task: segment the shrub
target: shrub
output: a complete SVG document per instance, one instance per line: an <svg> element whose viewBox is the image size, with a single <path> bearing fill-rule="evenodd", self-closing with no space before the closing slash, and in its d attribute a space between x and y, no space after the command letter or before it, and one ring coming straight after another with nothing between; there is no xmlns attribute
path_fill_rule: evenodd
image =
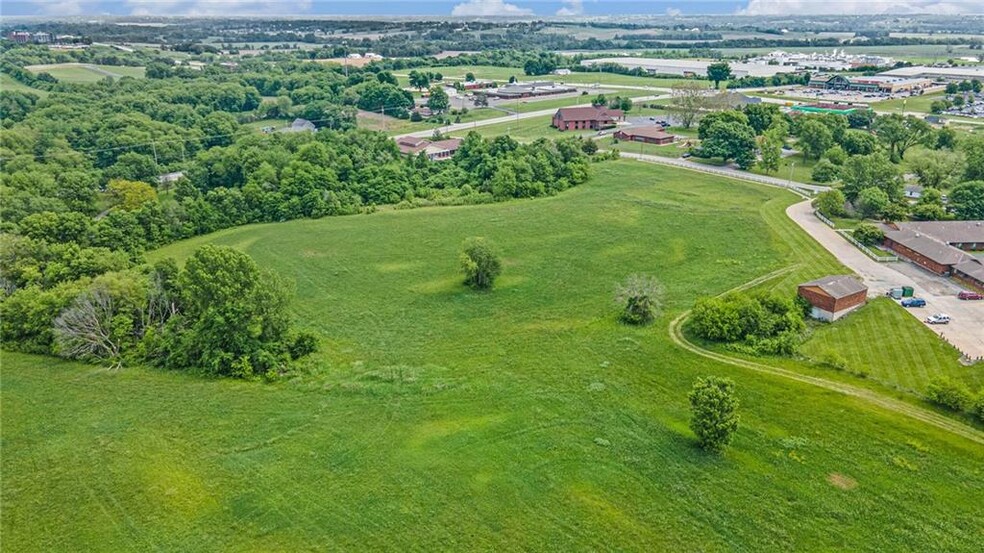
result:
<svg viewBox="0 0 984 553"><path fill-rule="evenodd" d="M837 351L831 350L826 350L818 356L817 361L820 365L829 368L839 370L843 370L847 369L847 361L845 357Z"/></svg>
<svg viewBox="0 0 984 553"><path fill-rule="evenodd" d="M971 414L979 420L979 421L984 422L984 389L981 389L978 394L971 407Z"/></svg>
<svg viewBox="0 0 984 553"><path fill-rule="evenodd" d="M853 233L854 238L865 245L871 245L881 243L885 238L884 233L882 230L870 224L862 224L857 227Z"/></svg>
<svg viewBox="0 0 984 553"><path fill-rule="evenodd" d="M841 191L837 189L826 191L818 195L814 203L814 207L822 214L828 217L837 217L846 215L845 205L846 199Z"/></svg>
<svg viewBox="0 0 984 553"><path fill-rule="evenodd" d="M927 398L932 402L942 407L956 411L961 411L971 406L971 394L967 387L961 383L952 380L946 377L937 377L932 380L927 389Z"/></svg>
<svg viewBox="0 0 984 553"><path fill-rule="evenodd" d="M719 298L700 298L695 304L690 321L690 326L699 337L712 341L729 342L742 349L762 354L789 354L793 352L801 334L805 329L802 307L789 298L774 295L737 293Z"/></svg>
<svg viewBox="0 0 984 553"><path fill-rule="evenodd" d="M615 302L623 309L619 319L628 324L639 325L645 325L650 323L658 317L662 306L663 288L655 278L638 275L632 275L622 284L616 287Z"/></svg>
<svg viewBox="0 0 984 553"><path fill-rule="evenodd" d="M838 178L839 172L839 167L829 160L825 158L817 162L812 171L811 177L814 181L822 183L832 182Z"/></svg>
<svg viewBox="0 0 984 553"><path fill-rule="evenodd" d="M479 237L468 238L464 243L460 258L465 278L465 284L475 289L491 289L495 279L501 272L501 262L498 254L491 242Z"/></svg>
<svg viewBox="0 0 984 553"><path fill-rule="evenodd" d="M720 452L731 440L738 427L739 417L736 412L739 404L734 391L734 384L731 380L715 377L697 378L688 397L691 406L692 416L690 427L697 436L698 443L703 449L714 452Z"/></svg>
<svg viewBox="0 0 984 553"><path fill-rule="evenodd" d="M288 345L288 352L292 360L295 360L307 356L317 351L318 339L316 335L310 332L299 332L293 338Z"/></svg>

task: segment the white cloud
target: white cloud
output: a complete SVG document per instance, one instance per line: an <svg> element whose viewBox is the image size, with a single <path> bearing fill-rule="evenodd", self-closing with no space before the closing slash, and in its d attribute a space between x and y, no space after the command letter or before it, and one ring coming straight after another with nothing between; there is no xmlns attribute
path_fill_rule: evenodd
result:
<svg viewBox="0 0 984 553"><path fill-rule="evenodd" d="M574 16L583 14L583 4L582 0L564 0L565 6L561 7L556 13L557 16Z"/></svg>
<svg viewBox="0 0 984 553"><path fill-rule="evenodd" d="M533 14L533 10L519 7L514 4L507 3L502 0L469 0L469 1L456 5L452 10L451 16L525 16Z"/></svg>
<svg viewBox="0 0 984 553"><path fill-rule="evenodd" d="M289 15L301 14L310 10L313 0L296 0L288 6L277 2L258 0L126 0L126 4L130 7L131 15L211 16Z"/></svg>
<svg viewBox="0 0 984 553"><path fill-rule="evenodd" d="M979 0L749 0L747 7L737 12L744 15L790 15L794 14L833 15L913 14L923 13L936 14L963 14L984 12L984 4Z"/></svg>
<svg viewBox="0 0 984 553"><path fill-rule="evenodd" d="M680 9L672 7L668 7L666 10L666 15L670 16L671 17L676 17L680 15L682 13Z"/></svg>

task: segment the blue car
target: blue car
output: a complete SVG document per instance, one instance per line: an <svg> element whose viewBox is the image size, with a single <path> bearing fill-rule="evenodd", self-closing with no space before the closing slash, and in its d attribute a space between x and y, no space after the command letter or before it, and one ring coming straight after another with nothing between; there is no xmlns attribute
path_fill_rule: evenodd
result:
<svg viewBox="0 0 984 553"><path fill-rule="evenodd" d="M901 305L904 307L926 307L926 300L919 298L910 298L902 300Z"/></svg>

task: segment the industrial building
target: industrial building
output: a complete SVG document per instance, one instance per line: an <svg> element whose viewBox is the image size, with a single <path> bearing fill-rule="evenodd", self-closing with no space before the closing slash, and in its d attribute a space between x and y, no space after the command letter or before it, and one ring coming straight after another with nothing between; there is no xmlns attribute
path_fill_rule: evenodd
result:
<svg viewBox="0 0 984 553"><path fill-rule="evenodd" d="M597 65L610 64L616 64L631 69L640 68L651 74L658 75L676 75L688 77L699 76L706 77L708 65L716 62L687 59L661 59L634 57L614 57L582 60L580 65L591 68ZM729 62L733 78L739 78L747 76L770 77L780 73L794 73L803 71L803 68L794 66L772 65L765 63L751 63Z"/></svg>
<svg viewBox="0 0 984 553"><path fill-rule="evenodd" d="M564 85L559 85L549 81L541 81L543 82L519 83L513 84L489 90L488 95L502 99L515 99L558 94L576 92L576 87Z"/></svg>
<svg viewBox="0 0 984 553"><path fill-rule="evenodd" d="M920 66L902 67L883 72L878 75L882 76L909 78L921 78L950 81L979 80L984 81L984 66L979 65L977 66L941 67Z"/></svg>

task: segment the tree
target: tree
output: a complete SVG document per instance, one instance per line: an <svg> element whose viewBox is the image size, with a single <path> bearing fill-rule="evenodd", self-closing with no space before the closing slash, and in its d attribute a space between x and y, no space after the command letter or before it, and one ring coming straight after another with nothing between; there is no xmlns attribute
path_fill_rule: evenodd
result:
<svg viewBox="0 0 984 553"><path fill-rule="evenodd" d="M863 244L868 246L881 243L885 239L884 232L874 225L867 223L861 223L854 231L852 235L857 240Z"/></svg>
<svg viewBox="0 0 984 553"><path fill-rule="evenodd" d="M662 306L663 288L655 278L638 275L632 275L623 283L616 287L615 302L623 310L619 318L625 323L635 325L645 325L654 321L659 315Z"/></svg>
<svg viewBox="0 0 984 553"><path fill-rule="evenodd" d="M430 89L427 105L434 113L441 113L447 110L450 106L449 96L444 90L442 86L435 86Z"/></svg>
<svg viewBox="0 0 984 553"><path fill-rule="evenodd" d="M745 123L718 121L711 126L707 133L707 138L701 141L702 155L708 157L721 157L725 162L734 158L741 169L748 169L754 164L756 144L754 130Z"/></svg>
<svg viewBox="0 0 984 553"><path fill-rule="evenodd" d="M467 72L465 76L465 81L468 82L474 82L476 79L474 73L470 72Z"/></svg>
<svg viewBox="0 0 984 553"><path fill-rule="evenodd" d="M797 144L806 159L818 159L834 144L833 135L829 128L820 121L816 119L811 118L800 125Z"/></svg>
<svg viewBox="0 0 984 553"><path fill-rule="evenodd" d="M946 213L943 202L943 196L941 191L935 188L925 188L917 203L912 209L911 217L917 220L941 220L946 218Z"/></svg>
<svg viewBox="0 0 984 553"><path fill-rule="evenodd" d="M240 126L235 117L229 113L221 111L214 111L206 116L202 121L199 127L203 135L205 136L204 141L207 147L226 146L233 143L239 130Z"/></svg>
<svg viewBox="0 0 984 553"><path fill-rule="evenodd" d="M280 368L287 362L286 341L290 321L289 304L292 289L273 273L261 271L249 256L230 247L207 245L198 249L187 261L178 279L181 292L183 310L180 316L170 319L167 327L170 337L168 362L178 367L197 367L211 374L247 378Z"/></svg>
<svg viewBox="0 0 984 553"><path fill-rule="evenodd" d="M959 143L960 149L964 154L966 162L966 168L964 174L964 180L984 180L984 136L974 135L963 138Z"/></svg>
<svg viewBox="0 0 984 553"><path fill-rule="evenodd" d="M774 120L781 119L782 115L778 105L764 102L756 104L748 104L744 106L743 110L748 118L749 125L755 130L756 134L761 134L772 125Z"/></svg>
<svg viewBox="0 0 984 553"><path fill-rule="evenodd" d="M928 150L910 159L907 163L911 172L916 175L920 184L925 187L946 188L960 180L965 170L965 163L962 153L938 150Z"/></svg>
<svg viewBox="0 0 984 553"><path fill-rule="evenodd" d="M889 196L882 190L875 187L870 187L861 190L855 203L861 215L866 218L870 218L878 216L884 213L889 204Z"/></svg>
<svg viewBox="0 0 984 553"><path fill-rule="evenodd" d="M874 135L866 131L852 129L845 132L841 142L841 146L848 155L867 155L875 152L878 146L878 142Z"/></svg>
<svg viewBox="0 0 984 553"><path fill-rule="evenodd" d="M688 396L692 413L690 427L696 435L700 447L711 452L719 452L730 443L738 427L740 418L737 411L739 403L735 393L735 386L731 380L717 377L707 377L696 380Z"/></svg>
<svg viewBox="0 0 984 553"><path fill-rule="evenodd" d="M698 138L702 140L707 138L709 129L717 122L735 122L744 125L748 125L748 118L743 112L735 110L725 110L711 113L702 118L698 127Z"/></svg>
<svg viewBox="0 0 984 553"><path fill-rule="evenodd" d="M419 90L422 90L426 88L430 85L430 76L425 72L420 72L412 69L409 74L409 84L413 87Z"/></svg>
<svg viewBox="0 0 984 553"><path fill-rule="evenodd" d="M732 76L732 72L730 66L727 62L711 63L707 68L707 75L710 80L714 82L714 87L719 88L720 82L728 80Z"/></svg>
<svg viewBox="0 0 984 553"><path fill-rule="evenodd" d="M819 194L814 202L815 208L822 214L828 217L838 217L846 215L845 205L846 199L841 191L836 189L832 189L823 192Z"/></svg>
<svg viewBox="0 0 984 553"><path fill-rule="evenodd" d="M104 176L110 179L120 179L134 181L140 181L151 182L160 172L159 168L153 157L135 152L126 152L118 157L115 164L106 169Z"/></svg>
<svg viewBox="0 0 984 553"><path fill-rule="evenodd" d="M463 245L460 259L465 278L465 284L475 289L482 290L490 289L502 270L499 254L491 243L483 238L475 237L466 240Z"/></svg>
<svg viewBox="0 0 984 553"><path fill-rule="evenodd" d="M768 173L776 173L779 169L782 157L782 141L767 133L760 145L760 150L761 158L759 162L759 166Z"/></svg>
<svg viewBox="0 0 984 553"><path fill-rule="evenodd" d="M139 209L146 204L157 201L157 193L150 185L144 182L117 179L110 181L107 188L109 193L114 197L117 206L126 211L134 211Z"/></svg>
<svg viewBox="0 0 984 553"><path fill-rule="evenodd" d="M671 104L673 105L683 127L690 129L699 118L702 112L706 107L708 102L707 91L707 87L698 81L690 80L672 85L672 95Z"/></svg>
<svg viewBox="0 0 984 553"><path fill-rule="evenodd" d="M968 181L960 184L952 189L949 195L949 204L956 218L962 220L980 220L984 219L984 181Z"/></svg>
<svg viewBox="0 0 984 553"><path fill-rule="evenodd" d="M849 201L854 202L861 190L871 187L879 188L887 194L890 200L896 200L901 198L903 190L901 173L899 167L892 163L882 152L863 156L851 156L841 169L840 176L844 185L842 190Z"/></svg>
<svg viewBox="0 0 984 553"><path fill-rule="evenodd" d="M825 183L831 182L837 179L839 171L839 167L826 158L824 158L817 162L814 166L811 173L811 177L814 182Z"/></svg>
<svg viewBox="0 0 984 553"><path fill-rule="evenodd" d="M876 118L873 125L876 136L888 149L892 161L897 162L902 160L906 151L913 146L919 144L930 144L934 137L932 127L924 120L911 116L902 117L899 113Z"/></svg>
<svg viewBox="0 0 984 553"><path fill-rule="evenodd" d="M473 103L475 107L488 107L488 94L484 92L477 92L474 96Z"/></svg>
<svg viewBox="0 0 984 553"><path fill-rule="evenodd" d="M874 110L870 109L855 109L847 115L848 126L852 129L865 129L869 127L876 117Z"/></svg>

